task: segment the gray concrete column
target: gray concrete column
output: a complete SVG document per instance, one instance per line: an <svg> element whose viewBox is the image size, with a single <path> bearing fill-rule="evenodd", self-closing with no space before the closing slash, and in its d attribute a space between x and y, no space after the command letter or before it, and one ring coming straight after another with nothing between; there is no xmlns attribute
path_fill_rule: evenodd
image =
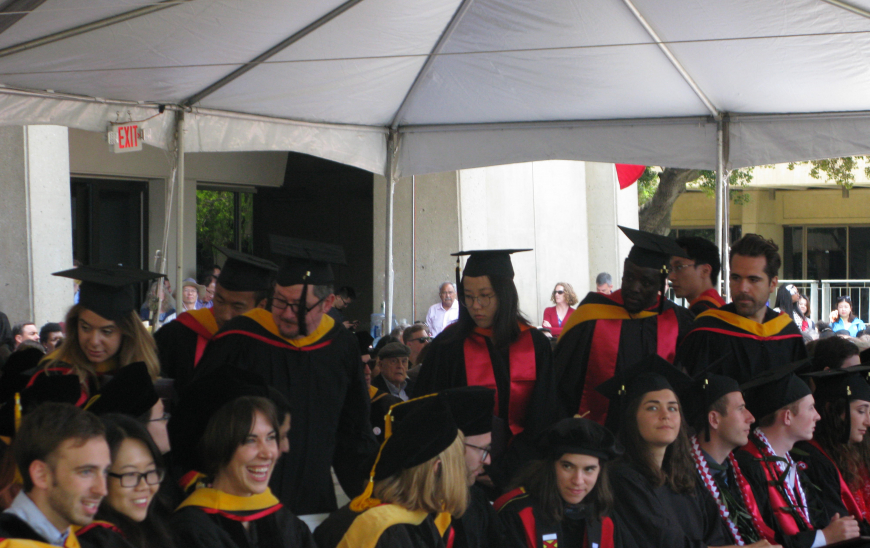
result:
<svg viewBox="0 0 870 548"><path fill-rule="evenodd" d="M72 267L72 232L68 129L56 126L0 127L0 185L3 197L0 218L0 231L5 235L0 240L0 309L7 314L11 322L34 321L38 327L49 321L63 321L68 308L73 304L73 281L68 279L55 277L50 273Z"/></svg>
<svg viewBox="0 0 870 548"><path fill-rule="evenodd" d="M614 164L586 162L586 211L587 215L589 256L588 271L590 290L595 290L595 277L600 271L609 272L613 278L615 289L619 287L623 268L623 262L632 246L630 242L616 226L621 225L633 228L638 228L638 212L637 187L633 185L620 191Z"/></svg>

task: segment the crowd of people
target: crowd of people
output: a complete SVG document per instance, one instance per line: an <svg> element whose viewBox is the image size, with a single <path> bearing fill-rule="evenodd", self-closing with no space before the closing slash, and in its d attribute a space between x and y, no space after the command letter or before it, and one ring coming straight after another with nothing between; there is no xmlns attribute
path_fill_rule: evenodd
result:
<svg viewBox="0 0 870 548"><path fill-rule="evenodd" d="M782 285L771 309L781 261L775 243L750 233L733 244L729 253L731 304L717 292L720 255L716 246L701 238L669 238L620 227L633 242L618 289L606 272L598 276L596 290L579 299L569 282L556 283L539 327L520 312L511 255L524 250L469 251L462 275L443 284L425 319L374 341L343 315L357 295L350 287L335 288L331 264L343 260L335 246L271 237L280 263L225 249L227 260L200 282L185 280L178 310L159 274L122 267L81 266L55 275L78 280L77 301L61 324L7 326L10 352L0 373L0 541L12 546L119 547L393 547L642 548L750 545L804 548L870 541L870 388L857 339L865 329L846 298L838 302L827 336L807 337L807 301L794 286ZM151 319L171 318L152 335L141 322L135 288L151 283L146 309ZM351 501L339 507L334 479ZM668 283L687 309L665 298ZM318 515L316 529L300 519Z"/></svg>

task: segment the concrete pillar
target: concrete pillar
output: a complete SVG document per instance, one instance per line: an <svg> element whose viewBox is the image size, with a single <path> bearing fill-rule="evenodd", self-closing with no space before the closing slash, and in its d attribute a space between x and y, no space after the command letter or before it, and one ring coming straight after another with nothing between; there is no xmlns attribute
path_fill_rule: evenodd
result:
<svg viewBox="0 0 870 548"><path fill-rule="evenodd" d="M0 217L0 231L5 235L0 240L0 310L6 313L11 322L34 321L38 327L49 321L62 321L73 302L73 283L70 279L54 277L50 273L72 268L72 231L68 131L66 127L50 126L0 127L0 182L3 198Z"/></svg>
<svg viewBox="0 0 870 548"><path fill-rule="evenodd" d="M586 208L588 231L589 267L588 273L590 290L594 290L595 278L599 272L609 272L614 280L614 290L619 287L624 263L632 244L616 226L621 225L633 228L638 228L638 212L637 187L633 185L623 190L619 187L614 165L586 162Z"/></svg>

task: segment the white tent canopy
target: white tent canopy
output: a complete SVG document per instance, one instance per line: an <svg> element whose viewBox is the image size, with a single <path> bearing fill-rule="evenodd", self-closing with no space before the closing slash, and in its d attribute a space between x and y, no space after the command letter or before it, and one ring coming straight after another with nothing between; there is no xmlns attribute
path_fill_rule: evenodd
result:
<svg viewBox="0 0 870 548"><path fill-rule="evenodd" d="M0 102L0 125L49 123L103 132L109 121L148 118L158 103L192 108L186 119L187 151L295 150L386 174L386 142L391 128L398 136L397 176L543 159L574 159L716 169L716 116L728 120L726 168L866 153L870 135L870 32L870 1L774 0L463 0L166 0L27 0L32 12L13 12L18 0L0 18ZM173 121L166 115L154 118L146 141L165 148L172 139Z"/></svg>
<svg viewBox="0 0 870 548"><path fill-rule="evenodd" d="M0 125L53 124L103 132L112 121L143 120L155 115L158 104L185 111L183 151L293 150L333 160L391 177L546 159L584 160L723 170L729 168L868 153L870 135L870 0L399 0L13 0L0 7L0 93ZM147 143L171 149L176 120L166 112L145 122ZM727 219L727 202L720 198L717 219ZM391 258L391 230L387 231L387 258ZM387 301L392 285L388 264Z"/></svg>

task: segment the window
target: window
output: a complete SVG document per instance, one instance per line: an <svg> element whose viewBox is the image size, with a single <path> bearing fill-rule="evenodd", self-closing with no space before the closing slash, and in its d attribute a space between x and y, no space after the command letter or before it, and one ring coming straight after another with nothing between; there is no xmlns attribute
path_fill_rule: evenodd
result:
<svg viewBox="0 0 870 548"><path fill-rule="evenodd" d="M253 194L255 189L215 186L199 185L197 189L197 214L196 219L197 251L197 272L201 273L216 262L214 244L247 253L253 253Z"/></svg>
<svg viewBox="0 0 870 548"><path fill-rule="evenodd" d="M786 226L784 232L783 258L784 262L783 275L785 279L814 279L818 280L847 279L851 280L870 279L870 227L820 227Z"/></svg>

